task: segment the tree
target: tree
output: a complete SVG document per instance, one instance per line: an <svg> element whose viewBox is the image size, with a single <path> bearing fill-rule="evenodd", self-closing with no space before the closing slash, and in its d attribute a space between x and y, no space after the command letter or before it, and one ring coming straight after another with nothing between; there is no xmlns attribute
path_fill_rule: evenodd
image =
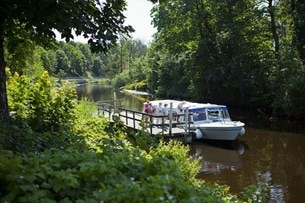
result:
<svg viewBox="0 0 305 203"><path fill-rule="evenodd" d="M69 60L64 51L62 50L57 50L56 53L56 57L57 63L56 67L55 72L58 76L59 72L60 74L64 72L65 74L63 75L64 77L71 68L71 65Z"/></svg>
<svg viewBox="0 0 305 203"><path fill-rule="evenodd" d="M273 58L273 39L271 38L270 23L268 18L261 12L262 4L252 0L239 1L205 0L168 0L155 6L152 13L154 18L153 21L158 30L154 43L167 50L168 58L173 58L172 63L169 67L169 60L162 60L162 57L156 58L158 63L158 68L168 67L160 71L164 74L167 71L171 75L177 72L170 70L182 66L184 80L189 81L188 87L184 88L191 94L193 100L225 103L229 104L252 105L269 102L270 98L267 101L269 83L268 76ZM162 85L161 78L155 73L153 77L156 80L150 84ZM170 92L176 86L167 86L166 93ZM160 52L158 47L155 52Z"/></svg>
<svg viewBox="0 0 305 203"><path fill-rule="evenodd" d="M66 70L67 73L72 76L83 76L85 71L84 69L85 67L85 61L86 61L85 57L81 51L81 50L76 47L75 44L76 43L65 43L61 42L60 45L62 46L60 46L63 50L68 58L71 64L70 65L70 70Z"/></svg>
<svg viewBox="0 0 305 203"><path fill-rule="evenodd" d="M40 57L41 60L44 68L50 73L54 73L56 69L57 63L56 56L56 52L53 50L44 50L44 49L40 47L38 50Z"/></svg>
<svg viewBox="0 0 305 203"><path fill-rule="evenodd" d="M294 25L294 42L297 49L297 51L301 60L304 66L305 62L305 35L304 37L305 29L305 20L304 22L305 16L305 2L301 0L291 0L291 6L293 19Z"/></svg>
<svg viewBox="0 0 305 203"><path fill-rule="evenodd" d="M39 44L46 45L55 41L55 30L61 33L61 37L67 41L73 38L73 33L88 38L88 44L90 44L92 51L107 51L116 41L120 34L128 34L133 30L131 26L124 25L125 16L122 15L127 3L123 0L108 0L104 1L94 0L68 0L64 1L54 0L33 0L29 1L11 0L1 0L0 5L0 123L8 123L9 115L6 87L6 81L4 51L4 42L8 39L15 39L14 31L18 28L28 33L31 39Z"/></svg>

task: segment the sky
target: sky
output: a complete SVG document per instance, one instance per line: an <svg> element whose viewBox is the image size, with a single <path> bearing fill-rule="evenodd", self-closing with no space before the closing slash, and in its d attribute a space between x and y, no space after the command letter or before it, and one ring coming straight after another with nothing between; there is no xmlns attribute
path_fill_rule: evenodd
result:
<svg viewBox="0 0 305 203"><path fill-rule="evenodd" d="M131 25L135 30L135 32L131 34L134 39L138 39L144 42L144 43L148 43L152 41L152 36L156 31L156 30L151 23L150 11L153 6L153 4L147 0L127 0L127 11L125 11L126 20L126 24Z"/></svg>
<svg viewBox="0 0 305 203"><path fill-rule="evenodd" d="M143 43L148 44L152 41L153 37L152 36L156 31L156 30L151 23L150 11L153 6L153 5L150 1L146 0L126 0L127 4L127 9L124 13L126 17L125 24L126 25L131 25L135 30L136 31L130 34L132 38L137 40L141 40ZM83 38L76 35L75 40L76 41L82 42L86 43L88 41ZM58 33L56 34L59 35ZM59 36L57 37L60 38Z"/></svg>

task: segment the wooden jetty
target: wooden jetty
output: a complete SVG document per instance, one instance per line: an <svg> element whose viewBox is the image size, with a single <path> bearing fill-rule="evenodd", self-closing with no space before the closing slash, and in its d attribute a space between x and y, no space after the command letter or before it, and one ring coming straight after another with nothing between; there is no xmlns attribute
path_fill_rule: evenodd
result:
<svg viewBox="0 0 305 203"><path fill-rule="evenodd" d="M104 103L98 102L98 114L106 116L112 123L118 117L126 126L135 130L141 130L149 133L155 135L161 135L163 138L170 139L170 138L182 140L185 143L191 143L194 136L194 132L190 131L188 126L192 122L188 121L179 122L177 118L180 116L184 116L186 118L191 118L187 115L183 114L175 114L175 116L171 115L172 114L166 115L153 115L121 107L120 101L114 101L114 106L108 103Z"/></svg>

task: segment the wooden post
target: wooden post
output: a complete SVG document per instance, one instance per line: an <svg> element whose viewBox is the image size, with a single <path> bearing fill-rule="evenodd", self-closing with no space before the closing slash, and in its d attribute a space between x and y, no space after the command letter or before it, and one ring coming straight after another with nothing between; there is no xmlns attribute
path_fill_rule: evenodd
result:
<svg viewBox="0 0 305 203"><path fill-rule="evenodd" d="M111 105L108 105L109 110L108 108L109 112L109 120L111 120L112 115L111 117L112 108L111 110ZM105 106L105 108L106 108L106 107Z"/></svg>
<svg viewBox="0 0 305 203"><path fill-rule="evenodd" d="M150 124L149 122L150 126L150 132L152 135L153 122L153 120L152 115L149 115L150 121L149 119Z"/></svg>
<svg viewBox="0 0 305 203"><path fill-rule="evenodd" d="M125 115L126 121L126 125L128 125L128 112L129 111L125 110Z"/></svg>
<svg viewBox="0 0 305 203"><path fill-rule="evenodd" d="M173 104L171 101L170 105L169 114L169 136L173 135L172 134L172 127L173 113Z"/></svg>
<svg viewBox="0 0 305 203"><path fill-rule="evenodd" d="M135 112L133 112L133 122L134 130L136 126L135 119Z"/></svg>
<svg viewBox="0 0 305 203"><path fill-rule="evenodd" d="M117 111L117 107L116 98L116 92L113 93L114 103L114 113L118 112Z"/></svg>
<svg viewBox="0 0 305 203"><path fill-rule="evenodd" d="M164 136L165 126L165 115L162 114L161 120L162 118L161 126L162 124L161 128L162 126L162 136Z"/></svg>
<svg viewBox="0 0 305 203"><path fill-rule="evenodd" d="M190 109L186 108L184 117L186 118L184 118L185 124L184 123L185 128L185 132L187 132L188 124L189 120L188 116L189 114L189 110Z"/></svg>

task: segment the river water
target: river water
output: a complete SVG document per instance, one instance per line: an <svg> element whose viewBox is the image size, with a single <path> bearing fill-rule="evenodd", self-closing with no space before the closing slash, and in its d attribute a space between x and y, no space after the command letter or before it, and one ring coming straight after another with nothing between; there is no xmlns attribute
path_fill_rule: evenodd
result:
<svg viewBox="0 0 305 203"><path fill-rule="evenodd" d="M246 123L246 134L240 137L234 142L211 142L203 141L190 143L190 155L194 157L203 157L201 163L202 167L197 177L207 181L216 182L230 186L231 193L239 193L245 187L252 184L256 185L261 181L270 186L270 202L281 202L294 203L305 202L305 128L304 124L294 122L282 121L272 121L257 113L239 109L229 108L230 113L233 120L239 120ZM76 87L79 98L86 97L93 101L101 101L112 100L115 94L116 99L122 100L122 105L127 108L141 111L143 102L133 95L129 95L118 91L114 93L114 90L96 85L85 85Z"/></svg>

